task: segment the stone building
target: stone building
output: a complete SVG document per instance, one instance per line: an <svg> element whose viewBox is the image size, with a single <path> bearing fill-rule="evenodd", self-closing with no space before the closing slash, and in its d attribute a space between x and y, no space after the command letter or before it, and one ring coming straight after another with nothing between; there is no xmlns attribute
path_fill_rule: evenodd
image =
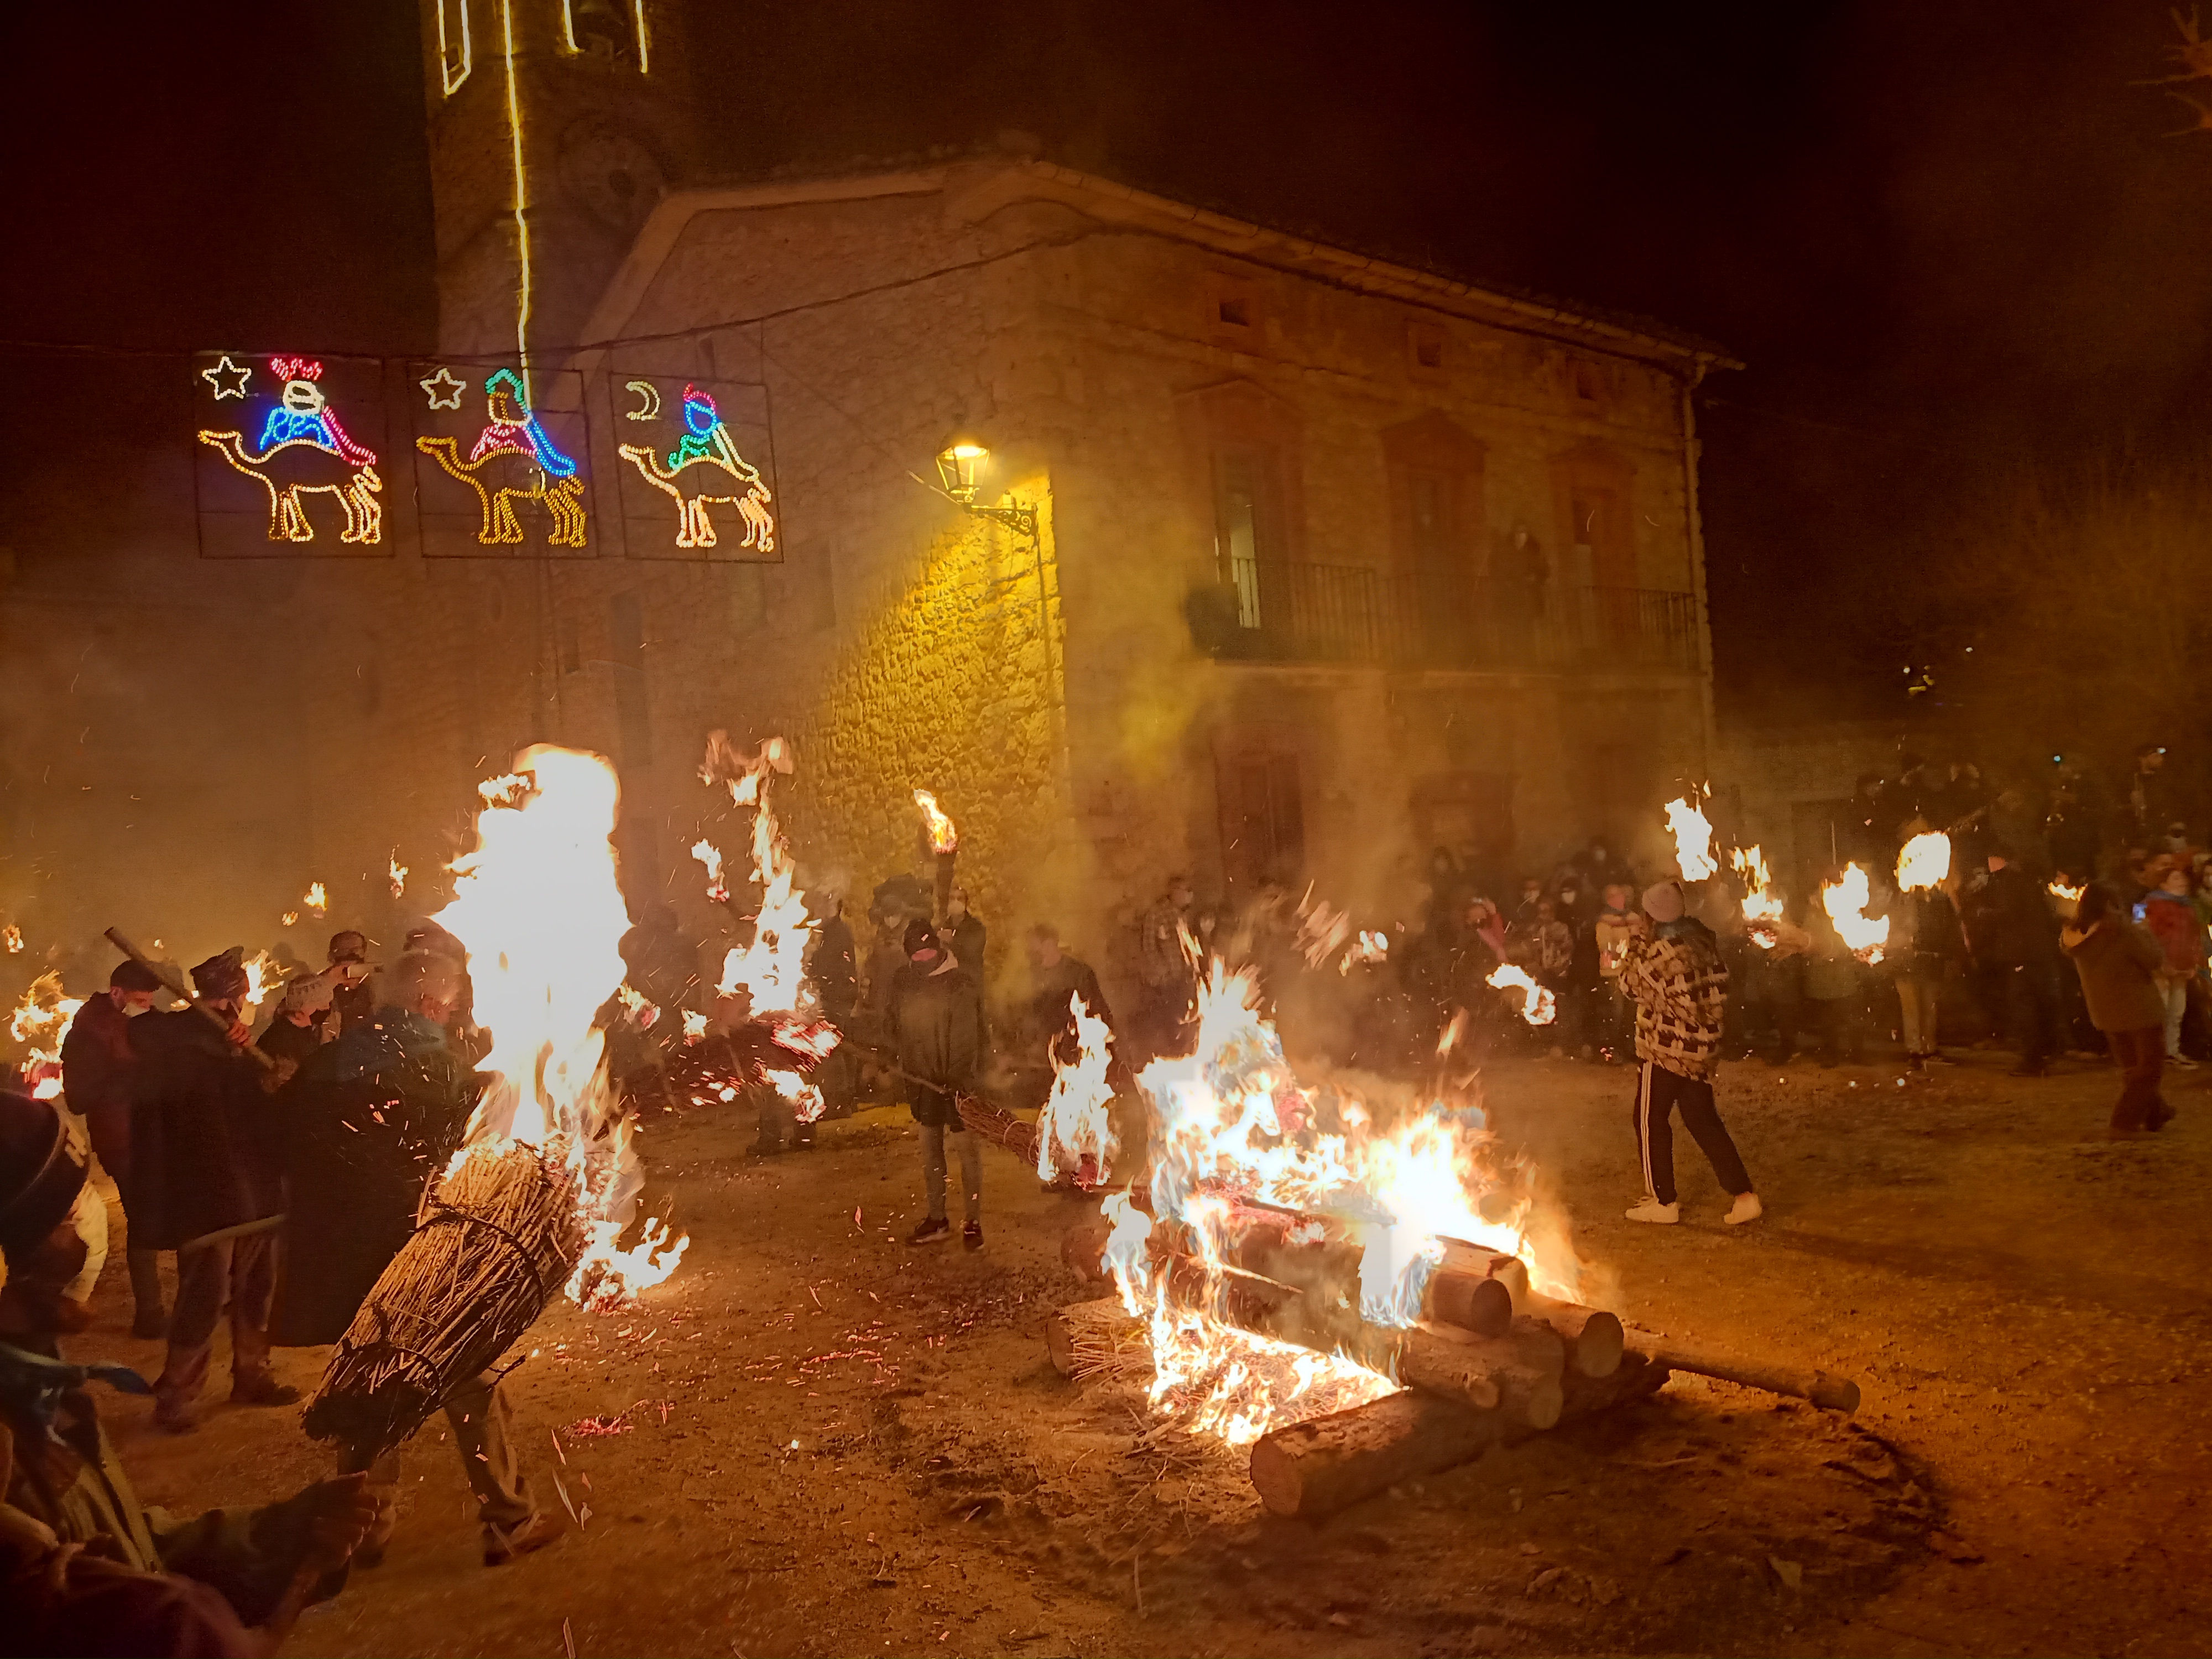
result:
<svg viewBox="0 0 2212 1659"><path fill-rule="evenodd" d="M313 793L319 866L381 869L386 847L453 835L472 781L532 736L602 747L623 769L630 886L704 905L686 850L716 808L695 772L705 732L792 736L799 766L783 798L807 879L857 893L918 860L914 787L933 788L963 827L963 867L1004 951L1018 923L1051 915L1096 951L1175 869L1210 893L1310 879L1336 902L1402 910L1428 848L1534 866L1591 832L1628 837L1679 777L1705 775L1711 702L1690 394L1723 355L1682 335L1438 277L1010 153L734 184L700 180L667 58L682 49L659 9L592 13L604 35L571 45L562 7L512 8L513 57L488 0L423 0L444 351L471 377L502 359L566 386L595 507L590 547L556 549L538 503L520 507L521 544L440 558L427 532L376 566L346 568L346 597L329 610ZM715 547L672 547L621 472L633 398L667 405L699 386L747 400L774 545L740 547L730 504ZM973 506L945 489L937 459L957 439L984 450Z"/></svg>

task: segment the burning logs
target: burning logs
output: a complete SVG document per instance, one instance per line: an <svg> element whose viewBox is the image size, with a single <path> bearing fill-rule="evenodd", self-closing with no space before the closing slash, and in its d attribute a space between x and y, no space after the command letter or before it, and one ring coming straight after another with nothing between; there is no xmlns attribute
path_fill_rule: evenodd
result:
<svg viewBox="0 0 2212 1659"><path fill-rule="evenodd" d="M1266 1509L1278 1516L1324 1518L1402 1481L1432 1474L1474 1460L1493 1445L1513 1443L1539 1431L1502 1413L1470 1411L1454 1402L1412 1390L1274 1431L1254 1443L1249 1475ZM1666 1368L1633 1354L1606 1377L1595 1379L1570 1371L1564 1379L1559 1422L1574 1421L1653 1393L1667 1378Z"/></svg>
<svg viewBox="0 0 2212 1659"><path fill-rule="evenodd" d="M341 1442L365 1460L401 1443L440 1406L449 1388L485 1371L529 1328L572 1273L586 1244L574 1170L559 1142L545 1149L510 1141L472 1146L426 1198L414 1233L378 1279L331 1354L321 1385L305 1411L304 1427L313 1438Z"/></svg>
<svg viewBox="0 0 2212 1659"><path fill-rule="evenodd" d="M1425 1287L1423 1317L1495 1335L1516 1316L1524 1316L1550 1328L1566 1345L1570 1368L1592 1378L1607 1376L1619 1365L1626 1340L1621 1322L1616 1315L1538 1294L1530 1289L1527 1266L1518 1257L1491 1249L1447 1238L1443 1258ZM1502 1295L1508 1304L1504 1317L1498 1316L1498 1300ZM1479 1288L1486 1282L1494 1287L1484 1297Z"/></svg>

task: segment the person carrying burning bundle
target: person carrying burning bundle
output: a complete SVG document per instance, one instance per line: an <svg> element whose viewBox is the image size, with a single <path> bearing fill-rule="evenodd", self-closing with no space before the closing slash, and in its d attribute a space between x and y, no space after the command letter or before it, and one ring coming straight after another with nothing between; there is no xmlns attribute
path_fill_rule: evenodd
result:
<svg viewBox="0 0 2212 1659"><path fill-rule="evenodd" d="M1654 885L1644 894L1644 916L1625 947L1620 978L1622 992L1636 1005L1635 1043L1640 1069L1633 1115L1646 1189L1645 1199L1626 1212L1629 1220L1672 1225L1680 1219L1674 1174L1671 1117L1677 1108L1723 1188L1735 1200L1724 1219L1735 1225L1759 1219L1763 1209L1734 1142L1716 1109L1712 1081L1721 1051L1729 975L1712 931L1686 912L1682 889L1668 880Z"/></svg>
<svg viewBox="0 0 2212 1659"><path fill-rule="evenodd" d="M106 994L88 999L72 1021L61 1049L64 1094L70 1109L84 1117L93 1150L117 1187L128 1223L137 1209L133 1200L131 1122L134 1065L129 1036L131 1020L149 1010L161 982L150 969L128 958L113 969ZM127 1243L126 1258L135 1307L132 1335L143 1339L161 1339L168 1330L158 1268L159 1253L134 1231Z"/></svg>
<svg viewBox="0 0 2212 1659"><path fill-rule="evenodd" d="M155 1385L155 1423L174 1433L197 1427L193 1407L205 1383L215 1327L228 1304L232 1341L232 1402L263 1406L289 1405L298 1391L276 1382L269 1367L268 1325L276 1272L274 1231L283 1212L280 1131L269 1097L290 1069L261 1070L243 1054L251 1033L239 1018L249 985L240 948L234 947L192 968L191 978L203 1004L233 1022L226 1034L194 1008L141 1015L130 1026L131 1048L137 1064L131 1136L134 1245L177 1250L178 1283L164 1370Z"/></svg>
<svg viewBox="0 0 2212 1659"><path fill-rule="evenodd" d="M909 1244L934 1243L950 1237L945 1194L947 1139L960 1163L965 1205L963 1244L970 1250L981 1248L980 1148L961 1116L959 1097L980 1083L987 1048L987 1030L979 980L951 957L928 922L917 919L908 923L902 939L908 963L898 974L890 998L890 1034L896 1060L911 1097L910 1106L921 1132L927 1215L908 1237Z"/></svg>
<svg viewBox="0 0 2212 1659"><path fill-rule="evenodd" d="M276 1346L319 1346L338 1341L385 1270L412 1236L425 1186L460 1145L483 1081L449 1046L446 1026L462 995L464 969L429 952L409 952L379 976L374 1015L311 1057L279 1097L288 1130L291 1208L283 1237L284 1277L270 1328ZM479 1374L453 1387L441 1403L466 1477L476 1495L487 1566L536 1549L559 1535L559 1516L534 1505L508 1433L510 1407L495 1375ZM348 1446L340 1454L342 1473L366 1472L373 1492L396 1493L400 1461L395 1449L363 1461ZM396 1516L389 1506L358 1553L363 1566L380 1562Z"/></svg>

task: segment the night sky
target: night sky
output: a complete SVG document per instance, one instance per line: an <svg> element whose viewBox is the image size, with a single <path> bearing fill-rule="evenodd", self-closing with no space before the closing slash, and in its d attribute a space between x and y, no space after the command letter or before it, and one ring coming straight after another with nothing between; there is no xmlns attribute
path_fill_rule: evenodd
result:
<svg viewBox="0 0 2212 1659"><path fill-rule="evenodd" d="M1960 552L1972 483L2025 460L2112 449L2203 450L2212 365L2212 136L2165 137L2193 117L2154 87L2174 26L2150 0L1887 0L1784 8L1440 5L872 0L872 3L700 5L690 62L723 169L733 175L1033 131L1053 159L1464 275L1658 318L1722 342L1752 366L1708 386L1705 488L1723 709L1881 714L1901 706L1895 621L1882 611L1925 557L2002 557L2000 546ZM4 74L15 252L3 276L7 338L150 349L295 341L323 351L416 349L433 332L429 199L413 6L142 8L94 31L58 7L17 20ZM1824 615L1842 602L1850 623L1839 646Z"/></svg>

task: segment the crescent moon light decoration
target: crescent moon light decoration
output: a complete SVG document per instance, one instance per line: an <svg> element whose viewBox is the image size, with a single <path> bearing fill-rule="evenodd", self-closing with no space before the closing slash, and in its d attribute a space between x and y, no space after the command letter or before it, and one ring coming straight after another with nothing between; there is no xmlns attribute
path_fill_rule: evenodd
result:
<svg viewBox="0 0 2212 1659"><path fill-rule="evenodd" d="M645 401L641 408L626 412L626 417L633 421L643 422L658 418L660 411L660 398L657 388L647 380L633 380L626 382L626 388L640 393Z"/></svg>

